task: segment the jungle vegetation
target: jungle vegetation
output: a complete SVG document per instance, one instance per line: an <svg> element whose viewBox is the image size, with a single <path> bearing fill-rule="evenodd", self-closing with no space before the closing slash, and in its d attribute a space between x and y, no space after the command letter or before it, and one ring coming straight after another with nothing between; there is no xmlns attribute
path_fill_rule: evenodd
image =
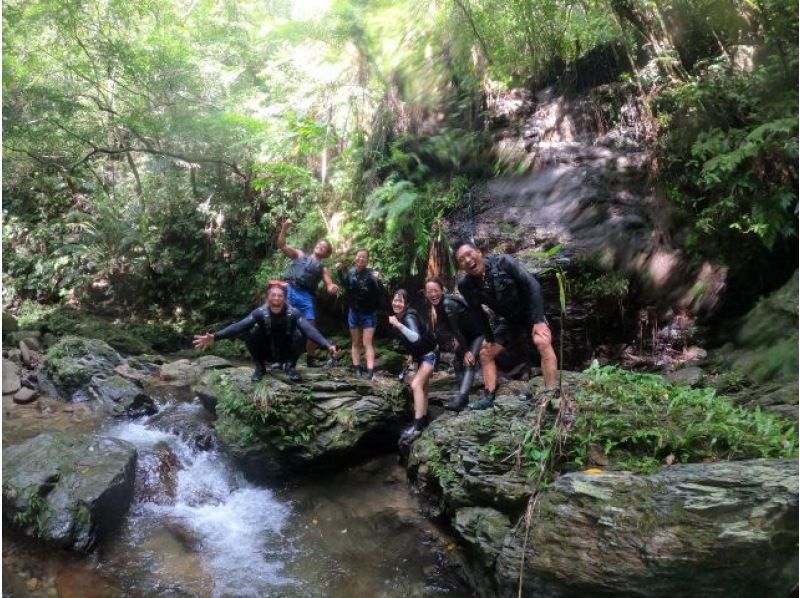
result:
<svg viewBox="0 0 800 598"><path fill-rule="evenodd" d="M661 180L691 228L688 249L734 266L766 259L797 237L797 3L780 0L321 0L310 1L200 0L5 0L3 7L3 299L5 305L81 303L118 316L192 324L246 311L260 282L286 267L275 247L279 225L288 216L298 223L290 242L304 247L323 234L344 253L361 245L371 249L373 266L391 283L424 273L431 248L442 241L438 222L495 171L484 124L486 97L511 88L552 84L574 90L609 81L630 83L646 101Z"/></svg>

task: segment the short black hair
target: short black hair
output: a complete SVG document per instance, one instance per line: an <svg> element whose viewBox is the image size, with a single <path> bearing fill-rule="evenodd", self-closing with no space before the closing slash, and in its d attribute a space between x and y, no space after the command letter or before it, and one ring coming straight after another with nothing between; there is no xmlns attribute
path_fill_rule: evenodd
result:
<svg viewBox="0 0 800 598"><path fill-rule="evenodd" d="M457 242L454 246L453 254L455 255L465 245L473 249L480 251L480 250L475 244L475 243L469 240L462 240Z"/></svg>

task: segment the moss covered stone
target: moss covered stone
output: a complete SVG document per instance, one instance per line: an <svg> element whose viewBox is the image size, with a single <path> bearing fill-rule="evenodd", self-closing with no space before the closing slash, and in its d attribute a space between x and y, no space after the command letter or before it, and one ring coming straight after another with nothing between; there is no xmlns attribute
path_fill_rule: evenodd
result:
<svg viewBox="0 0 800 598"><path fill-rule="evenodd" d="M319 372L306 371L301 382L291 383L281 371L271 372L256 384L250 381L250 367L206 372L195 389L206 407L216 413L218 438L230 453L247 465L246 470L255 476L267 476L283 474L320 465L343 465L357 458L376 454L394 446L405 417L407 396L402 386L395 380L383 377L370 382L349 377L344 369L337 368Z"/></svg>

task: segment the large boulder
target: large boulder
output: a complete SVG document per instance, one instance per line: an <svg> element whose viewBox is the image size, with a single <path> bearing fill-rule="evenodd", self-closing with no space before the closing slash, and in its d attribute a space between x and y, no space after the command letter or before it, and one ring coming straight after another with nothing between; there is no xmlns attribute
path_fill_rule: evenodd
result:
<svg viewBox="0 0 800 598"><path fill-rule="evenodd" d="M39 383L43 390L53 397L75 402L93 400L116 415L136 416L155 413L157 409L153 400L143 391L141 381L132 376L125 377L119 374L132 369L125 364L121 356L108 344L100 340L68 337L61 340L48 351L39 369Z"/></svg>
<svg viewBox="0 0 800 598"><path fill-rule="evenodd" d="M246 472L255 477L275 476L322 466L341 467L363 456L370 456L394 447L406 413L407 395L399 381L387 377L370 382L350 377L340 368L324 371L305 371L303 381L291 382L280 372L273 371L257 383L250 382L251 368L234 368L206 372L195 390L205 406L217 416L216 427L220 443L244 465Z"/></svg>
<svg viewBox="0 0 800 598"><path fill-rule="evenodd" d="M675 465L653 475L639 476L624 472L585 473L575 472L560 477L542 497L533 512L526 543L524 522L505 536L496 548L495 576L503 594L516 596L523 552L526 594L548 596L617 594L643 596L785 596L797 585L798 499L798 464L796 460L752 460L748 461ZM496 536L485 536L490 544Z"/></svg>
<svg viewBox="0 0 800 598"><path fill-rule="evenodd" d="M49 395L69 401L89 400L86 390L95 376L110 376L115 374L115 367L122 363L122 358L116 350L102 340L74 337L65 337L48 350L40 366L39 373L39 384Z"/></svg>
<svg viewBox="0 0 800 598"><path fill-rule="evenodd" d="M549 393L537 384L507 383L493 410L439 416L412 446L408 464L409 477L421 496L423 509L429 516L450 526L465 549L465 575L480 596L516 596L522 568L525 596L620 595L653 596L678 595L738 596L787 594L797 582L798 465L796 459L754 459L735 462L706 457L703 463L677 463L673 449L653 449L663 467L653 473L631 473L615 462L618 452L604 453L603 446L621 448L621 436L653 435L653 445L672 442L668 428L682 429L674 414L699 401L703 390L691 395L687 387L656 386L652 395L624 405L653 416L652 424L636 415L627 421L604 393L603 379L565 374L565 392L572 402L565 421L573 421L573 431L586 424L582 437L596 440L578 451L569 436L561 438L566 456L547 486L537 486L537 463L546 463L548 452L533 441L538 420L545 439L554 419ZM756 413L752 420L779 440L781 425L775 417ZM733 410L728 426L747 426L742 412ZM795 439L790 434L784 442L788 454ZM678 441L690 438L688 423ZM692 422L698 417L692 410L685 415ZM663 404L651 398L662 395Z"/></svg>
<svg viewBox="0 0 800 598"><path fill-rule="evenodd" d="M118 525L126 511L133 494L135 465L137 454L133 446L119 439L100 438L87 434L63 433L43 433L18 445L5 448L3 452L3 516L5 521L27 535L61 547L83 552L90 552L97 543Z"/></svg>

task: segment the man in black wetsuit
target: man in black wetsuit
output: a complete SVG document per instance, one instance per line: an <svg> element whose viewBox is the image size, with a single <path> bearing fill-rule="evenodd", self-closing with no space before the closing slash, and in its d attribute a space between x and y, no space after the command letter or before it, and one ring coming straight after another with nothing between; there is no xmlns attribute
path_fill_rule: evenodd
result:
<svg viewBox="0 0 800 598"><path fill-rule="evenodd" d="M246 344L256 366L251 380L256 381L262 378L266 372L265 363L274 362L287 363L286 372L291 381L295 381L301 379L295 367L298 359L303 350L303 339L309 339L324 347L334 356L338 349L324 337L302 316L300 312L286 303L285 283L270 281L266 303L254 310L243 319L226 327L215 333L208 333L194 336L193 344L195 348L205 348L210 346L216 341L247 332Z"/></svg>
<svg viewBox="0 0 800 598"><path fill-rule="evenodd" d="M332 254L332 245L325 239L319 239L310 255L297 248L289 246L286 241L286 233L293 223L289 218L283 224L279 233L277 242L280 250L293 261L290 268L283 278L289 284L288 291L288 301L291 306L299 310L311 326L315 326L315 309L313 296L316 291L320 281L324 280L327 291L331 294L337 294L338 286L334 283L329 272L321 262ZM317 344L309 337L306 342L307 360L307 365L314 368L317 364L314 359Z"/></svg>
<svg viewBox="0 0 800 598"><path fill-rule="evenodd" d="M539 352L545 386L556 387L558 375L558 363L552 344L551 332L545 317L541 288L537 280L512 257L506 254L485 256L472 243L461 243L456 249L456 262L464 272L458 283L458 289L483 325L485 340L481 349L480 357L486 392L483 398L468 406L472 409L484 409L493 406L497 383L496 357L507 347L517 334L529 330L534 344ZM480 305L490 307L497 317L496 325L492 328Z"/></svg>

